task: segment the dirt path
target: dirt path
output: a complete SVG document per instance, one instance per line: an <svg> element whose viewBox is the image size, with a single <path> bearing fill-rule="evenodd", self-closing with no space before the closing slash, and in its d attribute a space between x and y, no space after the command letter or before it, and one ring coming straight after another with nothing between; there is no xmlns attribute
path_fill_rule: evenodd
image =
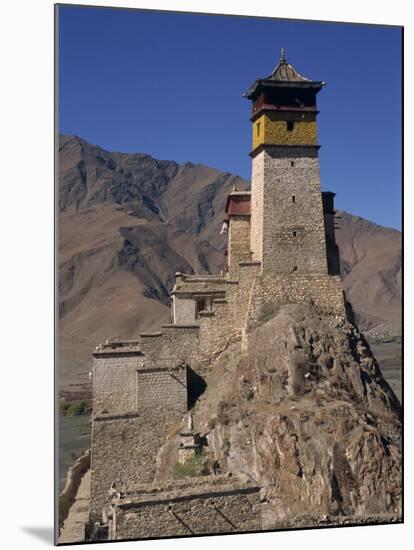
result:
<svg viewBox="0 0 414 550"><path fill-rule="evenodd" d="M75 501L71 507L68 516L64 522L59 539L59 544L78 542L85 542L85 524L88 518L90 494L90 470L88 470L83 477L80 483L78 491L75 498Z"/></svg>

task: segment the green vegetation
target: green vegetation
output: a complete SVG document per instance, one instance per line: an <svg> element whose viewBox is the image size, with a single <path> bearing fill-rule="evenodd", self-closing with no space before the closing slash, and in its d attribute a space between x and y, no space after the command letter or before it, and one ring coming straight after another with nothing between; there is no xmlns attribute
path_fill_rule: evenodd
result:
<svg viewBox="0 0 414 550"><path fill-rule="evenodd" d="M76 416L86 414L88 408L88 404L84 399L79 401L75 401L71 402L61 401L59 405L59 411L62 416Z"/></svg>
<svg viewBox="0 0 414 550"><path fill-rule="evenodd" d="M207 459L202 452L198 452L196 455L186 460L183 464L178 462L174 464L173 469L173 479L184 479L190 477L197 477L209 474L208 468Z"/></svg>

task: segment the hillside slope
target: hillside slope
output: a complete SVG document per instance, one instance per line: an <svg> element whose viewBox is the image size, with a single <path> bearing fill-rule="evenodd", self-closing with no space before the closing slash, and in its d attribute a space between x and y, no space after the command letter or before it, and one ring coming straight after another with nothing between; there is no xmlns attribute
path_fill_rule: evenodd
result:
<svg viewBox="0 0 414 550"><path fill-rule="evenodd" d="M343 277L343 283L347 298L352 303L357 315L357 320L361 328L365 329L373 326L384 325L392 332L399 332L401 328L401 306L402 252L401 233L396 230L383 227L362 218L354 216L346 212L338 211L340 229L337 232L337 241L340 248Z"/></svg>

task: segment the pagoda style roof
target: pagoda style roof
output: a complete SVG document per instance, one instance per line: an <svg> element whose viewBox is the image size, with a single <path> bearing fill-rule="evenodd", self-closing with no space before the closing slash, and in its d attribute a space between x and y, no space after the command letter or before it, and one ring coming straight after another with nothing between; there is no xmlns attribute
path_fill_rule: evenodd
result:
<svg viewBox="0 0 414 550"><path fill-rule="evenodd" d="M268 77L256 80L243 95L249 99L255 99L260 92L270 88L311 88L318 90L326 83L322 81L314 81L307 78L300 74L291 64L287 62L284 49L282 47L281 56L279 63Z"/></svg>

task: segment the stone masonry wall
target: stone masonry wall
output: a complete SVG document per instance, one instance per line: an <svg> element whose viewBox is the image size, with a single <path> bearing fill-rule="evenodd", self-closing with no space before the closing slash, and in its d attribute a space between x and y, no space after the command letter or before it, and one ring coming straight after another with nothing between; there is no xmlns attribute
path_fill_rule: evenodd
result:
<svg viewBox="0 0 414 550"><path fill-rule="evenodd" d="M250 246L252 253L252 260L258 261L262 262L263 252L263 219L264 209L263 205L264 189L264 158L265 152L263 151L255 155L252 161L251 203L250 239Z"/></svg>
<svg viewBox="0 0 414 550"><path fill-rule="evenodd" d="M263 273L291 273L295 272L327 274L327 265L324 220L320 186L319 163L316 149L296 147L269 147L259 156L263 164L264 178L263 205L263 232L262 267Z"/></svg>
<svg viewBox="0 0 414 550"><path fill-rule="evenodd" d="M184 297L177 295L179 296L173 296L173 318L175 324L194 324L195 320L195 301L190 297Z"/></svg>
<svg viewBox="0 0 414 550"><path fill-rule="evenodd" d="M116 415L120 415L136 411L136 401L137 397L136 388L136 372L144 364L144 358L140 352L122 353L109 352L98 354L94 357L93 374L93 416L99 416L105 414Z"/></svg>
<svg viewBox="0 0 414 550"><path fill-rule="evenodd" d="M261 522L259 487L235 487L227 486L215 487L205 482L203 487L195 488L178 487L176 494L160 492L154 497L142 495L135 499L128 494L123 505L121 498L113 507L113 516L110 524L109 535L110 540L150 538L156 536L164 537L173 536L188 536L200 534L227 533L249 531L260 531L262 527Z"/></svg>
<svg viewBox="0 0 414 550"><path fill-rule="evenodd" d="M103 508L109 506L109 490L113 482L150 482L154 479L156 472L156 458L158 451L166 439L168 433L172 426L181 419L182 415L175 411L172 415L168 408L156 407L158 408L142 411L134 415L109 419L95 419L92 424L91 488L90 517L92 523L101 520Z"/></svg>
<svg viewBox="0 0 414 550"><path fill-rule="evenodd" d="M191 364L195 359L199 345L199 329L198 325L162 325L162 332L154 333L144 333L140 335L140 347L142 352L145 356L145 366L168 367L173 366L185 362L192 366Z"/></svg>
<svg viewBox="0 0 414 550"><path fill-rule="evenodd" d="M236 337L238 328L233 322L233 318L230 303L226 300L215 300L213 304L213 311L211 315L205 316L200 316L200 336L199 363L197 370L201 376L205 377L208 373L203 367L203 363L209 363L214 355L226 347L227 344L232 337Z"/></svg>
<svg viewBox="0 0 414 550"><path fill-rule="evenodd" d="M172 367L167 369L143 369L137 371L137 410L144 409L151 409L159 403L168 408L170 412L176 411L179 415L186 411L187 397L186 369L179 367Z"/></svg>
<svg viewBox="0 0 414 550"><path fill-rule="evenodd" d="M170 362L165 367L165 358L155 367L151 365L151 360L137 351L129 354L114 351L95 354L93 373L93 409L92 430L90 518L92 522L99 521L102 517L102 509L109 504L108 493L112 483L116 481L133 482L149 482L154 479L156 471L156 456L171 429L180 422L187 409L187 367L177 364L177 357L171 356ZM151 340L161 340L155 337Z"/></svg>
<svg viewBox="0 0 414 550"><path fill-rule="evenodd" d="M270 315L278 304L299 303L312 303L330 313L346 317L344 297L340 276L316 275L297 275L281 276L260 275L256 277L251 291L247 314L246 327L246 332L251 331L256 324Z"/></svg>
<svg viewBox="0 0 414 550"><path fill-rule="evenodd" d="M229 264L229 277L231 280L238 279L239 273L239 261L246 261L250 260L250 216L232 216L230 220L228 248Z"/></svg>
<svg viewBox="0 0 414 550"><path fill-rule="evenodd" d="M334 275L339 275L341 271L340 268L340 257L339 248L336 243L335 234L335 213L325 213L324 218L325 224L326 242L326 246L328 266L328 270L329 274Z"/></svg>
<svg viewBox="0 0 414 550"><path fill-rule="evenodd" d="M228 344L242 337L242 330L245 322L251 287L255 276L260 271L260 263L252 261L248 261L239 263L239 281L227 281L226 288L226 300L215 300L213 304L213 313L205 316L200 315L199 321L200 327L200 339L198 365L198 371L203 377L207 376L209 367L208 366L214 354L226 348Z"/></svg>

